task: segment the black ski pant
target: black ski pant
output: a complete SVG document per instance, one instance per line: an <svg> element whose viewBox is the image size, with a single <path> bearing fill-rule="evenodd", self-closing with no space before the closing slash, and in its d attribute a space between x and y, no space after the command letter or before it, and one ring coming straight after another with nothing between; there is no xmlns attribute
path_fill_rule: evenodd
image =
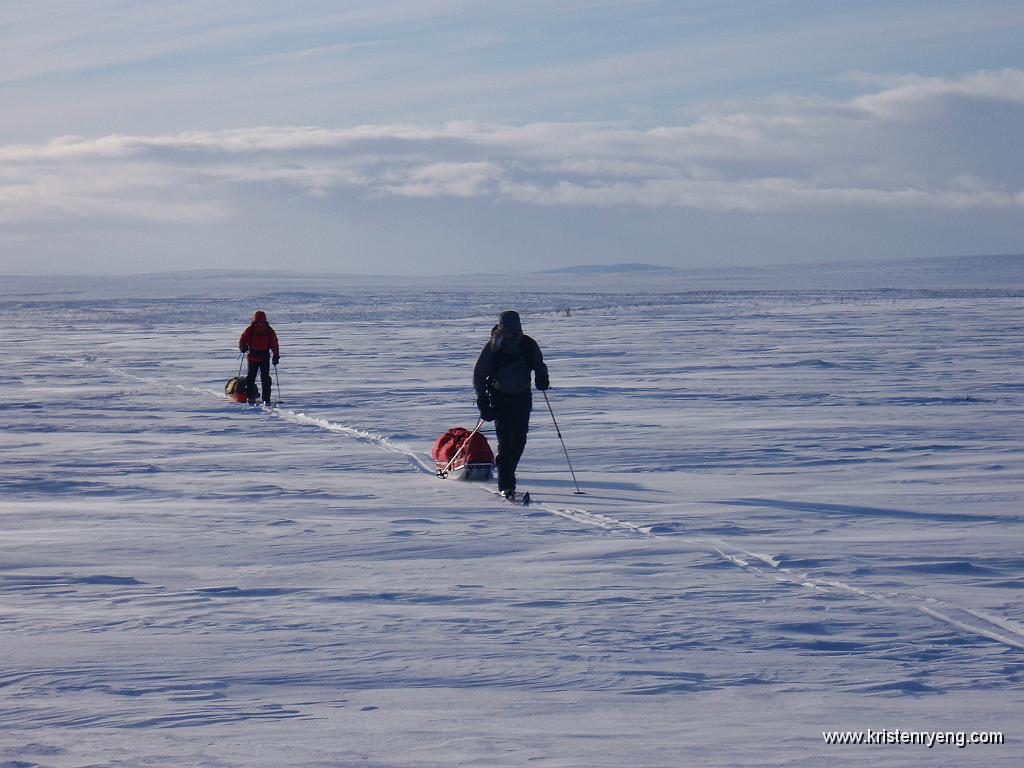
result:
<svg viewBox="0 0 1024 768"><path fill-rule="evenodd" d="M533 400L528 392L525 396L505 396L495 393L493 399L495 414L494 421L497 439L497 452L496 461L499 491L516 490L516 470L526 445Z"/></svg>
<svg viewBox="0 0 1024 768"><path fill-rule="evenodd" d="M272 380L270 373L270 358L269 354L265 357L254 361L249 359L248 366L248 370L246 382L246 391L249 402L255 401L256 395L255 382L257 371L260 376L260 380L263 402L269 404L271 399Z"/></svg>

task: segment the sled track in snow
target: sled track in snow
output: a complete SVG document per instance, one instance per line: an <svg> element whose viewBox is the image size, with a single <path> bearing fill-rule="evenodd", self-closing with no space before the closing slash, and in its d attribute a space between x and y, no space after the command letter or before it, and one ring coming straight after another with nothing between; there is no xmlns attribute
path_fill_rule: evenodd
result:
<svg viewBox="0 0 1024 768"><path fill-rule="evenodd" d="M404 455L419 469L434 478L436 470L432 463L427 462L411 448L393 442L385 436L284 409L277 408L266 410L272 415L294 423L314 426L366 442L393 453ZM610 531L622 531L644 535L652 535L649 530L633 524L602 515L590 512L584 509L555 507L541 503L533 503L529 508L543 511L578 523ZM491 493L487 487L473 485L471 487Z"/></svg>
<svg viewBox="0 0 1024 768"><path fill-rule="evenodd" d="M709 551L758 577L826 592L840 592L868 599L892 608L917 610L942 623L967 633L977 635L1014 648L1024 650L1024 625L978 609L967 608L934 598L923 598L910 593L895 591L884 594L867 590L833 579L817 579L810 575L782 566L769 555L757 554L731 546L721 540L703 539Z"/></svg>
<svg viewBox="0 0 1024 768"><path fill-rule="evenodd" d="M407 446L394 442L385 435L360 429L288 409L263 407L264 412L271 416L293 423L312 426L349 437L393 453L406 456L415 467L431 477L435 476L435 467L415 451ZM580 508L561 508L534 502L530 509L538 510L582 524L608 531L618 531L647 536L653 536L649 529ZM168 383L110 367L110 373L142 383L165 387ZM206 388L174 384L174 388L186 393L206 395L223 402L225 398L223 394ZM489 493L488 488L479 489Z"/></svg>
<svg viewBox="0 0 1024 768"><path fill-rule="evenodd" d="M916 595L894 591L886 594L869 591L834 579L819 579L783 566L770 555L753 553L716 538L676 536L672 540L687 542L715 555L757 577L825 592L840 592L864 598L892 608L917 610L939 622L963 632L985 638L1016 649L1024 650L1024 625L984 611L960 606L933 598L922 598ZM412 449L394 442L384 435L348 426L288 409L263 407L263 413L296 424L316 427L352 438L392 453L406 456L414 466L425 474L434 477L436 469ZM649 527L641 526L579 508L557 507L534 502L529 508L602 530L654 538L662 538ZM174 384L174 388L189 394L199 394L225 402L224 395L211 389ZM165 387L168 383L110 367L110 373L142 383ZM473 486L491 495L490 488Z"/></svg>

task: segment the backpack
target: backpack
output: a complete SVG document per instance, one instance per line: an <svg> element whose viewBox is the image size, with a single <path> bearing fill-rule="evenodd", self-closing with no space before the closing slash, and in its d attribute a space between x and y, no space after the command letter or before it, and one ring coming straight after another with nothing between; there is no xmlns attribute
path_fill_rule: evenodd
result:
<svg viewBox="0 0 1024 768"><path fill-rule="evenodd" d="M494 352L494 366L491 376L490 385L495 391L505 394L516 395L531 391L531 369L527 347L530 343L525 337L521 337L512 348L503 347Z"/></svg>
<svg viewBox="0 0 1024 768"><path fill-rule="evenodd" d="M271 326L267 323L256 323L254 322L250 324L248 341L249 351L254 354L261 355L268 353L271 348L271 343L274 332Z"/></svg>

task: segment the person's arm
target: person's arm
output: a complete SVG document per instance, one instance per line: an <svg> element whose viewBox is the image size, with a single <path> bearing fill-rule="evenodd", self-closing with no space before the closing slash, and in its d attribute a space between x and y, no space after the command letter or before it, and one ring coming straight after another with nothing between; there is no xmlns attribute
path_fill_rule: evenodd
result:
<svg viewBox="0 0 1024 768"><path fill-rule="evenodd" d="M495 415L488 388L493 362L493 353L489 341L481 351L473 373L473 385L476 392L476 401L481 419L485 421L492 421Z"/></svg>
<svg viewBox="0 0 1024 768"><path fill-rule="evenodd" d="M550 387L549 373L539 346L536 342L531 339L534 352L532 357L531 366L535 374L535 378L536 388L541 391L546 390Z"/></svg>
<svg viewBox="0 0 1024 768"><path fill-rule="evenodd" d="M473 377L473 386L478 396L486 396L489 381L493 364L493 353L489 342L482 349L477 362L474 368Z"/></svg>
<svg viewBox="0 0 1024 768"><path fill-rule="evenodd" d="M248 349L251 326L247 326L240 336L239 341L239 349L241 353L245 353Z"/></svg>
<svg viewBox="0 0 1024 768"><path fill-rule="evenodd" d="M270 347L273 354L272 360L272 364L276 366L278 364L280 357L280 350L278 338L276 333L271 327L270 332Z"/></svg>

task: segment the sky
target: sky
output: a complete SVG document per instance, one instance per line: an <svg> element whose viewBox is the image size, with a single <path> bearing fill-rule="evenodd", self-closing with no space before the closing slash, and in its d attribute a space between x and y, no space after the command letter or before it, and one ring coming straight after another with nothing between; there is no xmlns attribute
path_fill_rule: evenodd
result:
<svg viewBox="0 0 1024 768"><path fill-rule="evenodd" d="M88 0L4 0L0 16L0 274L128 273L215 268L394 274L486 273L640 261L684 268L1024 252L1024 6L1017 0L843 0L518 0L514 3L425 0L299 2Z"/></svg>

